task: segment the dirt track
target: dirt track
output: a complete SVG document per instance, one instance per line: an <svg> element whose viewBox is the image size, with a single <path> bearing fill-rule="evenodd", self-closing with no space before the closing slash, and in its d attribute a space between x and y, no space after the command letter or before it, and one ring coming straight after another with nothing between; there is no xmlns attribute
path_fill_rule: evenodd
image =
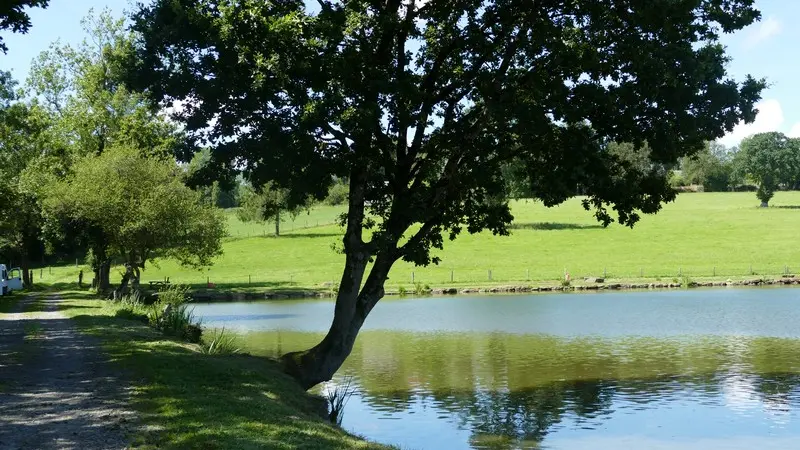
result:
<svg viewBox="0 0 800 450"><path fill-rule="evenodd" d="M0 314L0 449L123 449L127 447L126 435L134 420L134 415L127 406L130 391L109 365L94 338L78 333L73 322L58 312L58 303L62 300L56 295L40 297L38 303L32 295L20 300L13 314ZM21 313L26 310L34 310L38 312Z"/></svg>

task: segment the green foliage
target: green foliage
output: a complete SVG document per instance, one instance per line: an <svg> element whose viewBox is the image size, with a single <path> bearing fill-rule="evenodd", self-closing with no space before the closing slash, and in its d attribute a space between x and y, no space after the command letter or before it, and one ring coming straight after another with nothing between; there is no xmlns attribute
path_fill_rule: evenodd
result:
<svg viewBox="0 0 800 450"><path fill-rule="evenodd" d="M398 286L398 295L402 297L407 295L407 290L403 285L399 285L401 286Z"/></svg>
<svg viewBox="0 0 800 450"><path fill-rule="evenodd" d="M347 203L349 194L349 183L345 180L340 180L336 180L330 188L327 196L324 201L325 204L333 206L341 205Z"/></svg>
<svg viewBox="0 0 800 450"><path fill-rule="evenodd" d="M739 172L757 183L759 187L756 194L763 206L767 206L769 201L781 184L794 183L800 176L800 139L788 138L780 132L768 132L756 134L744 139L740 146L740 150L736 155L734 164Z"/></svg>
<svg viewBox="0 0 800 450"><path fill-rule="evenodd" d="M669 177L669 184L673 189L681 187L688 185L685 179L681 173L677 171L672 171Z"/></svg>
<svg viewBox="0 0 800 450"><path fill-rule="evenodd" d="M721 32L738 30L760 17L748 0L738 0L721 5L720 1L649 3L624 16L588 1L555 6L547 15L530 6L478 2L456 8L443 3L409 7L402 3L387 8L322 1L320 14L311 14L299 3L213 7L210 0L180 6L167 0L140 7L132 27L142 35L132 66L131 82L148 90L156 100L193 100L177 115L198 138L238 135L237 142L222 142L213 149L217 159L242 169L256 186L271 182L288 189L292 202L309 197L324 198L333 177L349 177L351 190L365 193L350 216L361 217L364 210L379 220L354 222L353 234L374 227L369 253L394 261L400 258L423 265L438 261L429 251L443 247L443 237L486 229L504 235L512 218L504 202L486 202L505 193L501 168L515 157L523 161L532 193L552 206L573 195L579 185L590 196L585 203L606 224L615 219L630 226L638 220L639 212L655 213L663 202L675 198L662 172L630 170L625 177L615 176L628 165L602 152L597 142L618 141L649 142L651 160L668 163L700 149L705 141L719 137L741 119L752 120L763 82L748 77L741 85L731 81L724 70L727 58L718 40ZM423 224L400 250L389 255L389 250L413 224ZM404 50L411 40L420 46L413 55ZM225 115L208 129L207 117ZM607 35L617 36L615 45L607 45ZM227 39L233 29L241 39ZM563 15L579 21L551 19ZM651 89L656 85L675 86L669 89ZM650 17L669 17L654 24ZM648 32L629 33L644 26Z"/></svg>
<svg viewBox="0 0 800 450"><path fill-rule="evenodd" d="M219 330L214 330L211 336L202 340L200 347L202 353L210 355L230 355L240 353L240 349L237 344L236 336L226 332L224 327Z"/></svg>
<svg viewBox="0 0 800 450"><path fill-rule="evenodd" d="M414 285L414 294L418 296L429 294L431 290L429 285L428 284L424 284L421 282L415 282Z"/></svg>
<svg viewBox="0 0 800 450"><path fill-rule="evenodd" d="M27 33L31 25L30 18L26 9L36 7L45 8L49 5L49 0L5 0L3 5L0 9L0 30L9 30L16 33ZM0 51L6 54L8 49L0 35Z"/></svg>
<svg viewBox="0 0 800 450"><path fill-rule="evenodd" d="M237 210L237 217L244 222L259 222L270 221L275 224L275 234L280 236L280 224L282 220L282 214L288 214L293 220L303 211L308 211L310 204L292 204L290 201L289 190L277 187L271 183L266 184L257 189L244 185L240 189L240 206Z"/></svg>
<svg viewBox="0 0 800 450"><path fill-rule="evenodd" d="M165 156L176 152L183 144L181 133L154 108L152 103L139 93L131 91L122 81L127 57L133 53L133 34L125 29L124 19L115 19L107 9L98 14L91 12L81 23L88 38L76 47L55 43L33 61L28 82L33 94L44 101L44 105L57 119L56 130L60 135L60 145L78 155L99 154L109 146L131 146L151 155ZM69 160L60 163L69 166Z"/></svg>
<svg viewBox="0 0 800 450"><path fill-rule="evenodd" d="M197 268L210 265L213 259L221 254L221 239L225 235L224 220L220 212L214 208L201 203L198 193L192 191L182 183L177 166L172 161L143 156L137 149L123 148L110 148L101 154L82 157L74 163L72 175L62 180L55 180L45 187L44 205L51 215L65 217L94 226L101 230L109 249L117 252L118 256L137 270L145 267L145 263L162 257L173 258L184 265Z"/></svg>
<svg viewBox="0 0 800 450"><path fill-rule="evenodd" d="M726 191L733 187L735 180L734 175L733 158L736 150L730 150L719 144L711 142L699 153L691 157L685 157L681 159L681 166L683 175L689 184L697 184L702 185L707 192Z"/></svg>
<svg viewBox="0 0 800 450"><path fill-rule="evenodd" d="M158 302L164 305L169 304L176 305L180 305L187 303L191 300L190 293L190 287L183 285L174 285L161 290L158 295Z"/></svg>

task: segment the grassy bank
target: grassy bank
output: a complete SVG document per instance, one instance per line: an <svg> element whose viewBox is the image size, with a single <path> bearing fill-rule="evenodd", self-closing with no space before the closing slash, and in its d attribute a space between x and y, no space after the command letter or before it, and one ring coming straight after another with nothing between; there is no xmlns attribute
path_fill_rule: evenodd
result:
<svg viewBox="0 0 800 450"><path fill-rule="evenodd" d="M184 449L191 448L214 449L316 449L387 448L364 441L328 424L319 417L320 400L311 397L290 379L281 372L276 362L268 359L243 355L215 356L201 354L195 345L170 340L142 323L115 317L115 308L85 292L71 291L64 293L63 312L77 322L80 330L100 338L105 352L131 381L134 388L132 406L138 412L142 422L138 432L132 438L135 447L147 449Z"/></svg>
<svg viewBox="0 0 800 450"><path fill-rule="evenodd" d="M602 229L580 205L580 199L573 199L558 207L549 209L530 201L513 201L514 220L511 237L499 237L486 233L460 236L455 242L445 242L445 250L436 253L443 259L439 266L419 268L400 261L393 270L386 288L397 291L401 286L413 292L413 281L433 287L455 286L459 287L534 282L554 282L563 278L565 269L575 279L589 275L619 280L670 280L674 278L721 279L781 274L788 268L790 272L800 272L800 247L796 246L796 225L800 216L800 192L778 192L768 208L759 208L754 193L708 193L682 194L655 216L644 216L633 230L617 225ZM292 231L284 227L285 234L278 238L263 235L272 225L260 225L261 235L244 237L243 228L256 225L238 223L232 214L228 230L234 230L224 245L225 254L209 270L195 271L182 268L170 260L148 267L143 276L145 281L169 277L174 282L202 286L207 280L224 289L253 290L294 288L324 289L338 281L344 258L330 247L340 242L342 230L334 224ZM75 282L78 268L73 266L42 270L44 283ZM326 207L311 213L323 218L335 218L336 208Z"/></svg>

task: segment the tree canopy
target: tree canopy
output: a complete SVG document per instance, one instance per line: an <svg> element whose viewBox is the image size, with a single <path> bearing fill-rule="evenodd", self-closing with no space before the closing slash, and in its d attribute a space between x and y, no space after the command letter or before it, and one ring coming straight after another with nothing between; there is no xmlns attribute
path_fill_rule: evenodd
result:
<svg viewBox="0 0 800 450"><path fill-rule="evenodd" d="M285 356L286 367L306 388L330 378L345 359L367 315L384 294L383 285L394 262L400 259L423 265L439 261L431 249L442 249L445 236L454 239L461 231L507 234L512 217L504 193L503 167L511 160L521 161L532 195L551 207L582 191L585 204L605 226L615 220L632 227L642 213L654 213L675 195L660 167L697 151L743 120L752 122L764 82L748 76L739 82L726 75L727 58L719 36L745 27L760 17L751 0L633 1L484 2L479 0L410 2L319 1L312 12L302 1L270 2L251 0L157 0L134 14L134 29L142 35L130 60L130 82L164 105L178 101L182 106L175 116L195 140L213 143L215 160L232 171L242 171L255 186L270 182L287 190L291 204L310 197L323 198L333 178L347 178L350 184L344 241L346 260L331 329L321 343L309 351ZM606 150L609 142L627 142L639 149L647 141L652 164L641 168Z"/></svg>
<svg viewBox="0 0 800 450"><path fill-rule="evenodd" d="M123 284L130 279L135 285L139 279L140 269L158 258L173 258L183 265L197 267L210 265L213 258L221 254L221 240L225 233L224 220L219 212L212 206L202 204L200 195L183 184L181 171L175 163L168 160L143 156L139 149L112 146L100 155L88 155L76 161L69 176L53 182L46 187L45 206L53 214L86 224L101 230L108 249L106 254L120 258L131 271L128 277L123 279Z"/></svg>
<svg viewBox="0 0 800 450"><path fill-rule="evenodd" d="M757 183L759 187L756 193L762 207L766 207L780 184L791 184L796 182L800 176L800 139L790 138L779 132L768 132L753 135L746 138L741 142L739 151L736 156L735 166L743 174Z"/></svg>

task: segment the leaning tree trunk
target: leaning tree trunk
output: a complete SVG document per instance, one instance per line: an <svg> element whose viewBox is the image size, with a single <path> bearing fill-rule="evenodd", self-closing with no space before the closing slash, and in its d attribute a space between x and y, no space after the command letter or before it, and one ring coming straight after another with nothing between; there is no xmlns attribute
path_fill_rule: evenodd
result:
<svg viewBox="0 0 800 450"><path fill-rule="evenodd" d="M346 264L336 301L334 316L330 329L321 342L309 350L289 353L282 356L284 370L298 381L304 389L308 389L322 382L330 380L352 351L357 336L367 316L374 306L384 295L384 284L393 261L381 255L376 256L375 263L363 288L358 292L370 256L365 253L348 255Z"/></svg>
<svg viewBox="0 0 800 450"><path fill-rule="evenodd" d="M135 276L134 270L132 264L125 264L125 272L122 277L119 287L115 290L113 295L114 299L119 299L128 293L128 284Z"/></svg>
<svg viewBox="0 0 800 450"><path fill-rule="evenodd" d="M280 209L277 209L274 220L275 220L275 236L280 236Z"/></svg>
<svg viewBox="0 0 800 450"><path fill-rule="evenodd" d="M362 238L364 214L366 179L366 170L353 170L350 179L347 225L343 241L346 257L345 266L339 287L332 324L327 334L319 344L309 350L285 354L281 358L285 371L296 379L304 389L308 389L322 382L330 380L335 372L339 369L352 350L357 335L371 309L384 294L383 285L394 260L387 257L385 253L378 253L369 276L362 288L362 282L371 253L365 246Z"/></svg>

